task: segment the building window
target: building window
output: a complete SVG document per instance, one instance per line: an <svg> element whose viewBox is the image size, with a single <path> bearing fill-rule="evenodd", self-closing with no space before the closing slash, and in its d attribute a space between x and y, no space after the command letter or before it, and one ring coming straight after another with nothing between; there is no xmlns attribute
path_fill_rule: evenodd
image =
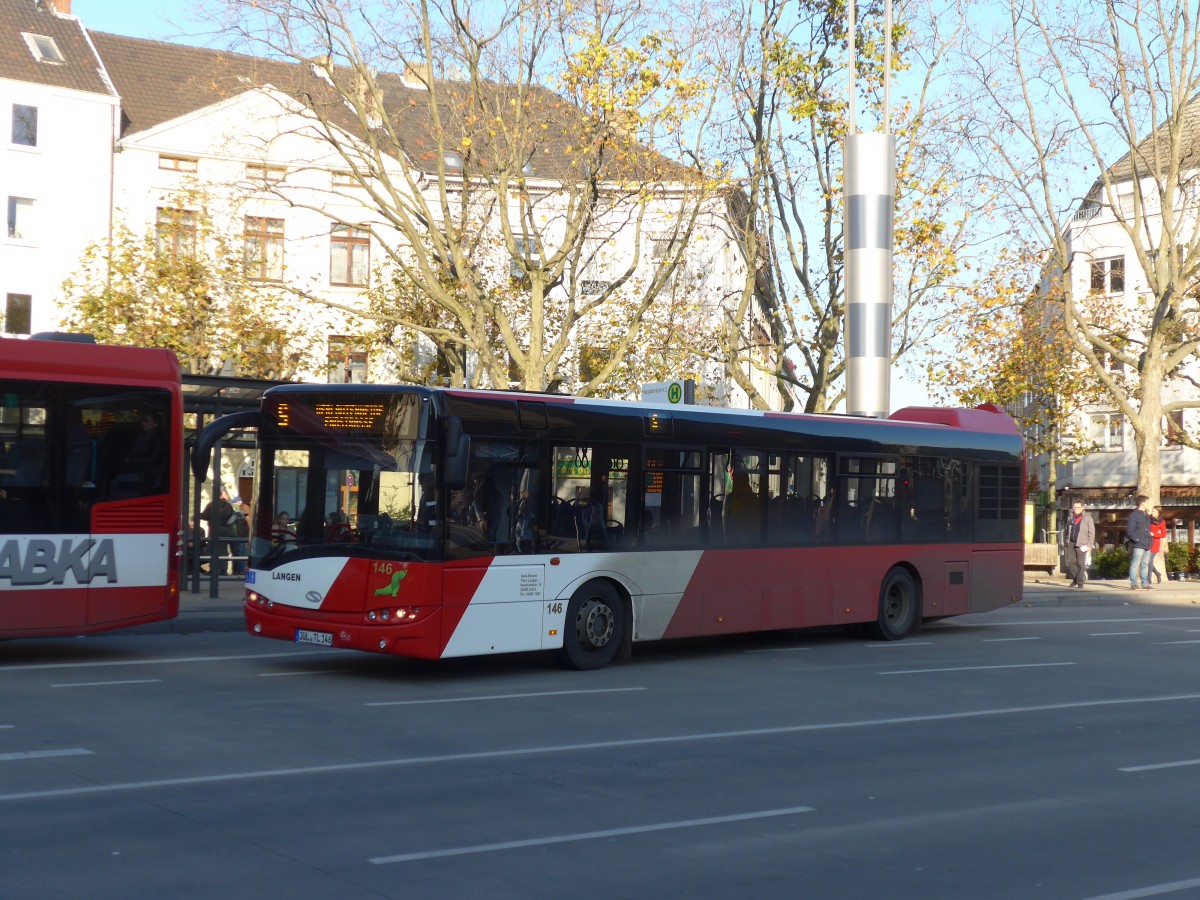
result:
<svg viewBox="0 0 1200 900"><path fill-rule="evenodd" d="M283 277L284 231L284 219L247 216L244 221L244 248L246 271L251 278L270 281L281 281Z"/></svg>
<svg viewBox="0 0 1200 900"><path fill-rule="evenodd" d="M462 154L457 151L450 150L444 153L444 165L446 169L461 172L464 166L464 162Z"/></svg>
<svg viewBox="0 0 1200 900"><path fill-rule="evenodd" d="M1124 257L1114 257L1092 261L1090 275L1090 289L1094 292L1108 294L1119 294L1125 291L1124 262Z"/></svg>
<svg viewBox="0 0 1200 900"><path fill-rule="evenodd" d="M342 170L332 172L332 186L336 188L339 187L349 188L362 187L361 183L353 172Z"/></svg>
<svg viewBox="0 0 1200 900"><path fill-rule="evenodd" d="M331 232L331 251L330 284L342 286L366 286L368 282L370 245L369 232L361 228L340 224L333 224Z"/></svg>
<svg viewBox="0 0 1200 900"><path fill-rule="evenodd" d="M16 145L33 147L37 145L38 108L33 106L14 104L12 110L11 142Z"/></svg>
<svg viewBox="0 0 1200 900"><path fill-rule="evenodd" d="M7 293L4 323L4 331L10 334L31 334L31 321L32 299L31 295L17 294Z"/></svg>
<svg viewBox="0 0 1200 900"><path fill-rule="evenodd" d="M1118 412L1092 414L1090 418L1089 437L1099 452L1118 452L1123 450L1123 415Z"/></svg>
<svg viewBox="0 0 1200 900"><path fill-rule="evenodd" d="M513 237L515 255L510 258L510 277L514 280L523 282L527 280L526 268L537 268L541 265L540 254L540 245L536 237L527 238L523 237Z"/></svg>
<svg viewBox="0 0 1200 900"><path fill-rule="evenodd" d="M168 257L173 261L194 256L196 247L197 215L194 211L165 208L158 208L156 220L156 249L159 257Z"/></svg>
<svg viewBox="0 0 1200 900"><path fill-rule="evenodd" d="M354 348L348 338L339 336L329 337L328 344L329 368L329 383L341 384L356 383L367 383L367 351Z"/></svg>
<svg viewBox="0 0 1200 900"><path fill-rule="evenodd" d="M65 60L55 42L53 38L42 35L22 32L22 36L36 59L40 62L55 64L63 64Z"/></svg>
<svg viewBox="0 0 1200 900"><path fill-rule="evenodd" d="M257 164L247 164L245 168L245 178L258 188L270 188L282 182L286 177L287 172L285 167Z"/></svg>
<svg viewBox="0 0 1200 900"><path fill-rule="evenodd" d="M34 200L26 198L9 197L7 205L7 237L14 239L27 240L32 239Z"/></svg>
<svg viewBox="0 0 1200 900"><path fill-rule="evenodd" d="M1170 449L1178 449L1183 446L1182 441L1186 436L1186 431L1184 427L1184 410L1176 410L1163 417L1163 447Z"/></svg>
<svg viewBox="0 0 1200 900"><path fill-rule="evenodd" d="M165 155L159 155L159 168L165 170L192 173L198 172L198 160L195 158Z"/></svg>

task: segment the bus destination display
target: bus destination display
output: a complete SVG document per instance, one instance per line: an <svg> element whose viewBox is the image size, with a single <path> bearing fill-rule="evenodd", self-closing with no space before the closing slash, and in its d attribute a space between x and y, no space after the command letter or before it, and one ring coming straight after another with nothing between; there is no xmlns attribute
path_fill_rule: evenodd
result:
<svg viewBox="0 0 1200 900"><path fill-rule="evenodd" d="M371 431L376 427L384 412L384 403L336 403L320 402L313 405L313 410L324 427L332 431Z"/></svg>

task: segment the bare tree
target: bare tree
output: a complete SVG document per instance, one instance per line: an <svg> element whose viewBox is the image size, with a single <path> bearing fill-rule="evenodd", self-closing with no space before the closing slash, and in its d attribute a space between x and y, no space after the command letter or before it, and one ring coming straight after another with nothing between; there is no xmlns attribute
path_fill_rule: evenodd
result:
<svg viewBox="0 0 1200 900"><path fill-rule="evenodd" d="M367 222L338 217L335 203L280 188L289 202L325 211L345 227L370 231L387 254L368 306L345 305L345 312L374 321L379 336L395 345L419 334L435 348L436 366L451 381L544 390L578 362L580 335L592 335L604 358L585 372L581 392L594 391L627 361L652 321L663 316L663 298L695 235L717 211L710 201L715 186L694 152L690 166L672 160L695 132L689 127L706 109L706 83L688 69L688 30L635 0L566 6L546 0L510 0L488 4L448 0L413 0L369 8L343 0L227 0L219 25L224 35L260 57L290 61L291 67L263 65L254 76L280 96L281 112L305 117L298 131L317 138L349 181L337 193L367 209ZM661 255L649 251L654 240L669 249Z"/></svg>
<svg viewBox="0 0 1200 900"><path fill-rule="evenodd" d="M1049 269L1056 273L1045 299L1061 307L1068 334L1090 375L1133 426L1138 463L1138 490L1158 502L1164 417L1200 403L1171 388L1194 377L1188 370L1200 342L1196 285L1200 260L1200 230L1195 229L1197 169L1194 131L1200 112L1194 100L1200 90L1200 41L1194 8L1186 4L1133 0L1048 5L1039 0L1015 2L1005 29L993 34L978 28L962 56L962 70L975 85L975 120L968 136L978 155L980 175L998 201L1007 243L1040 249ZM1096 214L1110 219L1120 239L1105 246L1097 240ZM1104 258L1127 257L1138 265L1115 282ZM1076 182L1080 173L1099 173L1089 188Z"/></svg>
<svg viewBox="0 0 1200 900"><path fill-rule="evenodd" d="M753 259L755 274L741 296L741 316L751 315L751 298L766 291L770 297L770 318L760 333L774 345L775 353L755 356L778 361L777 374L806 395L805 410L819 413L833 408L843 396L843 336L842 144L849 128L845 71L847 35L845 6L812 0L754 3L730 0L725 60L733 115L722 138L741 162L749 201L743 241ZM898 4L902 14L891 34L898 66L919 66L921 77L908 79L892 114L891 130L897 135L896 278L892 355L895 363L942 331L950 308L950 288L970 241L969 216L953 194L958 158L942 150L934 136L947 129L957 113L939 104L935 88L947 49L956 39L957 16L937 18L921 3ZM877 121L883 116L883 3L859 4L860 108ZM744 360L745 343L727 339L724 350ZM784 362L792 356L801 363L796 368Z"/></svg>

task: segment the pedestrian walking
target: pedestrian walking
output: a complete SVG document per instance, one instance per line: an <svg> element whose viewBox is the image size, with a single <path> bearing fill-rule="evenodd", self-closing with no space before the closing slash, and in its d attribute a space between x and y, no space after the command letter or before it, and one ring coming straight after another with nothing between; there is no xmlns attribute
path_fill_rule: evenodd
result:
<svg viewBox="0 0 1200 900"><path fill-rule="evenodd" d="M1070 587L1082 589L1086 581L1088 555L1095 542L1095 525L1093 517L1085 511L1083 502L1076 500L1073 505L1071 514L1062 532L1064 557L1066 572L1071 581Z"/></svg>
<svg viewBox="0 0 1200 900"><path fill-rule="evenodd" d="M1150 572L1155 582L1161 584L1166 571L1165 560L1165 553L1167 533L1167 525L1165 520L1162 516L1160 507L1151 507L1150 530L1152 538Z"/></svg>
<svg viewBox="0 0 1200 900"><path fill-rule="evenodd" d="M1149 576L1152 541L1150 530L1150 516L1147 510L1149 499L1146 495L1137 495L1136 500L1137 507L1130 513L1126 528L1126 541L1131 547L1131 560L1129 574L1132 590L1151 590Z"/></svg>

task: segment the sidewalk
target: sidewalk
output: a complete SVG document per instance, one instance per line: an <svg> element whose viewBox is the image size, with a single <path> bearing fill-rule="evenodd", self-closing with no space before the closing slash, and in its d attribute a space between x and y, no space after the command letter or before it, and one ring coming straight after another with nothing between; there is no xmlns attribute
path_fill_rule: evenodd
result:
<svg viewBox="0 0 1200 900"><path fill-rule="evenodd" d="M1154 584L1149 591L1131 589L1126 579L1089 581L1083 589L1072 589L1065 575L1038 576L1027 572L1021 604L1028 606L1140 605L1200 606L1200 581L1164 581L1160 584Z"/></svg>
<svg viewBox="0 0 1200 900"><path fill-rule="evenodd" d="M201 592L193 593L185 589L180 592L179 616L172 620L147 624L126 629L121 633L144 634L184 634L210 632L244 631L246 626L242 610L242 602L245 596L245 587L243 581L230 578L219 581L218 598L210 598L208 581L206 576L201 582Z"/></svg>

